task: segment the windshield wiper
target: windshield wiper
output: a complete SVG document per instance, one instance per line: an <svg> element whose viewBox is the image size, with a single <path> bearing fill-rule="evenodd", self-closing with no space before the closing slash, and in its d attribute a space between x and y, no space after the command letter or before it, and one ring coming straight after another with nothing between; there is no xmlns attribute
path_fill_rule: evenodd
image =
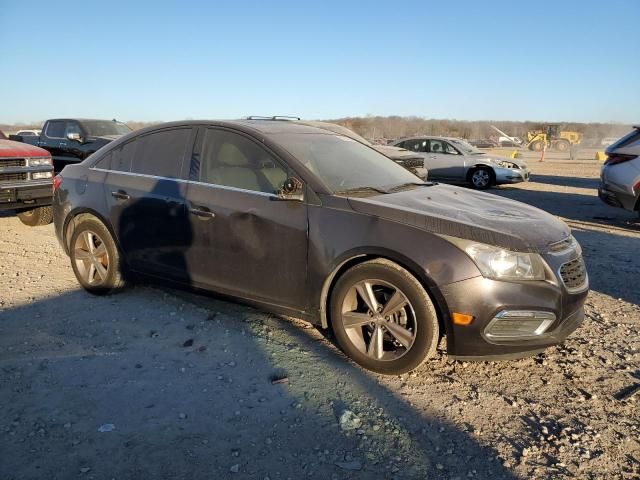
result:
<svg viewBox="0 0 640 480"><path fill-rule="evenodd" d="M348 194L367 193L374 192L384 194L386 194L390 192L376 187L368 186L360 186L344 190L336 191L335 194Z"/></svg>
<svg viewBox="0 0 640 480"><path fill-rule="evenodd" d="M388 189L387 193L396 192L412 186L432 186L436 184L433 182L407 182L409 183L405 183L397 185L389 189Z"/></svg>

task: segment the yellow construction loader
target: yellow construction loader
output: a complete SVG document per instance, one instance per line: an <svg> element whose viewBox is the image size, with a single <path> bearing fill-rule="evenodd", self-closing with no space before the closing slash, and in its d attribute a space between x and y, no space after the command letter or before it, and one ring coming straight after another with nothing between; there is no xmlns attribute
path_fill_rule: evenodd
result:
<svg viewBox="0 0 640 480"><path fill-rule="evenodd" d="M527 132L527 149L534 151L540 151L544 148L561 152L568 152L571 146L579 144L582 140L583 134L575 131L561 131L558 124L549 124L542 127L544 129Z"/></svg>

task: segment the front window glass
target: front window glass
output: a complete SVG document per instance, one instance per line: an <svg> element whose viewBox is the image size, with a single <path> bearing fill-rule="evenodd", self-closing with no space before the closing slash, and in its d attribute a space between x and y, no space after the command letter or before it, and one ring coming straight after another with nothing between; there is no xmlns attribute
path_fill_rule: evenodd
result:
<svg viewBox="0 0 640 480"><path fill-rule="evenodd" d="M474 147L468 143L462 140L458 139L451 139L451 141L455 146L457 148L463 152L464 154L475 155L479 154L483 154L483 152Z"/></svg>
<svg viewBox="0 0 640 480"><path fill-rule="evenodd" d="M337 193L362 188L367 188L385 190L404 184L423 183L420 179L379 152L348 137L337 135L309 134L280 134L274 136L280 144L303 164L313 173L319 177L330 190Z"/></svg>
<svg viewBox="0 0 640 480"><path fill-rule="evenodd" d="M190 179L206 183L266 193L275 194L280 190L287 178L287 173L273 157L263 148L251 140L239 134L222 130L206 129L199 135L193 155L190 172Z"/></svg>
<svg viewBox="0 0 640 480"><path fill-rule="evenodd" d="M130 133L132 130L125 124L117 121L89 120L84 120L83 124L88 136L105 136L124 135Z"/></svg>
<svg viewBox="0 0 640 480"><path fill-rule="evenodd" d="M67 122L66 126L65 137L72 133L77 134L81 134L81 132L79 126L76 122Z"/></svg>

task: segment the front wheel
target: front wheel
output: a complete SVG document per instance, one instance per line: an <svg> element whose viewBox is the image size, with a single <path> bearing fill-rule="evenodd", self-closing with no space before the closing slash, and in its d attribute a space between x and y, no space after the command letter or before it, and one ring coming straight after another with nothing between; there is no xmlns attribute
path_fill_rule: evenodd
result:
<svg viewBox="0 0 640 480"><path fill-rule="evenodd" d="M53 212L51 206L41 206L43 207L38 207L28 210L21 211L17 215L20 221L24 224L30 227L47 225L51 223L53 219Z"/></svg>
<svg viewBox="0 0 640 480"><path fill-rule="evenodd" d="M124 286L120 254L111 233L100 221L94 218L86 218L77 226L71 238L70 244L70 258L73 270L79 283L89 292L98 295L109 293Z"/></svg>
<svg viewBox="0 0 640 480"><path fill-rule="evenodd" d="M471 171L469 175L469 181L472 187L479 190L484 190L490 188L494 181L494 176L493 171L488 168L480 167Z"/></svg>
<svg viewBox="0 0 640 480"><path fill-rule="evenodd" d="M405 269L388 260L376 259L355 266L342 275L334 287L331 297L331 323L338 343L342 350L357 363L370 370L384 374L402 374L419 366L425 359L434 355L439 337L439 329L436 311L428 295L420 283Z"/></svg>

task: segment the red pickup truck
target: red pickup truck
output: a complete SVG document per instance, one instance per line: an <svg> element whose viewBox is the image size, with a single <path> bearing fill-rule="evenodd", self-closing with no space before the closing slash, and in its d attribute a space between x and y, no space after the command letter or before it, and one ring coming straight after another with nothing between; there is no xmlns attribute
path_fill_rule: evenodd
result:
<svg viewBox="0 0 640 480"><path fill-rule="evenodd" d="M15 210L20 220L25 224L31 226L46 225L52 221L52 207L53 167L50 153L44 149L23 143L8 140L0 130L0 211L7 210Z"/></svg>

